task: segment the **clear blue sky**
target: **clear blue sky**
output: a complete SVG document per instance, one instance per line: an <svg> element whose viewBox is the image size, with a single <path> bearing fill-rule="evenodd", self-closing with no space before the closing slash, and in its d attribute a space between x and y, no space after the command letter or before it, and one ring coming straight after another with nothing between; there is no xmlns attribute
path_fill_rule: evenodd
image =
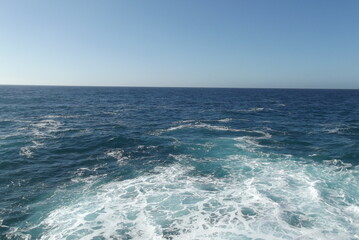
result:
<svg viewBox="0 0 359 240"><path fill-rule="evenodd" d="M56 0L0 0L0 84L72 85L133 86L223 87L359 88L359 1L304 0L236 0L232 1L190 0L124 1Z"/></svg>

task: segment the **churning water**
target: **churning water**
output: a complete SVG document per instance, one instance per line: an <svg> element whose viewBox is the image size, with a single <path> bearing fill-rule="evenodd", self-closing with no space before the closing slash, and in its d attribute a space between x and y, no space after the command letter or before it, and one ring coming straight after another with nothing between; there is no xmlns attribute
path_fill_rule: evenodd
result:
<svg viewBox="0 0 359 240"><path fill-rule="evenodd" d="M0 239L249 239L359 239L359 91L353 90L219 89L50 87L49 87L0 86Z"/></svg>

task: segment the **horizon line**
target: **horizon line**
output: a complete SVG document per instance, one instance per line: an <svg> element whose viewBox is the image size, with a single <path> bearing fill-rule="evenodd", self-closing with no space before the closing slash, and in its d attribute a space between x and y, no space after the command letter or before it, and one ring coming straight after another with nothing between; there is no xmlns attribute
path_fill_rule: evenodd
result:
<svg viewBox="0 0 359 240"><path fill-rule="evenodd" d="M173 86L130 86L102 85L65 85L43 84L1 84L0 82L0 87L3 86L12 86L16 87L19 86L40 87L87 87L92 88L90 87L97 88L95 87L102 88L194 88L201 89L199 88L206 89L286 89L291 90L289 89L298 90L359 90L359 88L309 88L311 87L306 88L286 87L200 87L202 86L195 87Z"/></svg>

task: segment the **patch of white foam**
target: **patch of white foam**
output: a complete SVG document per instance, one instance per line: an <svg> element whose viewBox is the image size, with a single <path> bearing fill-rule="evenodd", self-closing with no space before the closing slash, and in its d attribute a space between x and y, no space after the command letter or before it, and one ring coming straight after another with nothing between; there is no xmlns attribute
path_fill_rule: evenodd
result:
<svg viewBox="0 0 359 240"><path fill-rule="evenodd" d="M97 180L103 177L107 176L107 174L99 174L97 170L106 166L106 163L103 164L99 164L92 168L85 168L83 167L76 170L74 178L71 179L72 182L77 183L92 183Z"/></svg>
<svg viewBox="0 0 359 240"><path fill-rule="evenodd" d="M326 164L335 166L337 170L345 170L349 168L351 168L354 166L350 163L346 163L342 161L339 159L334 159L330 160L324 160L323 163Z"/></svg>
<svg viewBox="0 0 359 240"><path fill-rule="evenodd" d="M347 214L353 217L353 219L357 219L358 221L359 217L359 206L357 205L351 205L347 207L344 210Z"/></svg>
<svg viewBox="0 0 359 240"><path fill-rule="evenodd" d="M243 136L234 138L234 140L238 142L238 143L234 145L238 147L238 148L252 152L254 151L258 151L256 149L258 148L269 147L264 145L259 144L257 140L265 139L269 139L273 136L270 133L262 131L256 130L252 130L248 132L250 132L259 134L260 136L255 137L251 136Z"/></svg>
<svg viewBox="0 0 359 240"><path fill-rule="evenodd" d="M341 124L318 124L323 128L319 128L319 132L320 131L332 134L340 134L345 132L346 131L350 130L350 128L349 126L345 126Z"/></svg>
<svg viewBox="0 0 359 240"><path fill-rule="evenodd" d="M27 147L21 147L20 150L19 154L22 156L24 156L28 158L32 158L33 154L32 150L31 152L31 147L29 146L25 146Z"/></svg>
<svg viewBox="0 0 359 240"><path fill-rule="evenodd" d="M338 133L343 129L341 128L335 128L333 129L325 129L326 132L331 133Z"/></svg>
<svg viewBox="0 0 359 240"><path fill-rule="evenodd" d="M126 155L125 157L124 150L122 149L114 149L107 151L105 154L110 157L112 157L116 159L117 159L118 163L122 163L124 161L129 159Z"/></svg>
<svg viewBox="0 0 359 240"><path fill-rule="evenodd" d="M190 157L180 154L181 163L166 167L159 167L150 172L135 178L122 181L116 181L97 186L95 181L84 188L78 199L61 206L54 210L37 226L46 229L40 239L91 239L98 237L109 239L303 239L347 239L358 234L358 200L354 199L351 203L342 198L336 198L341 192L357 186L358 179L344 185L336 180L351 177L359 170L343 172L333 171L334 167L314 163L309 165L290 159L249 158L243 155L234 155L225 160L230 174L224 178L191 174L195 169L184 163ZM329 189L328 185L337 184Z"/></svg>
<svg viewBox="0 0 359 240"><path fill-rule="evenodd" d="M45 119L47 120L42 120L38 122L31 124L32 128L33 126L32 132L35 137L40 138L54 137L54 133L58 132L60 127L62 126L61 122L53 120L54 119Z"/></svg>
<svg viewBox="0 0 359 240"><path fill-rule="evenodd" d="M9 226L5 225L3 225L3 219L0 219L0 227L5 228L9 228Z"/></svg>
<svg viewBox="0 0 359 240"><path fill-rule="evenodd" d="M24 156L28 158L32 158L33 156L33 152L34 154L33 150L38 148L44 145L45 144L37 141L32 141L32 145L23 147L20 148L20 150L19 154L22 156Z"/></svg>
<svg viewBox="0 0 359 240"><path fill-rule="evenodd" d="M27 240L31 240L31 238L32 238L30 234L26 234L21 232L19 228L15 227L11 227L13 228L10 228L10 232L6 234L6 238L4 239L12 239Z"/></svg>
<svg viewBox="0 0 359 240"><path fill-rule="evenodd" d="M205 128L211 130L224 131L239 132L243 132L244 130L239 129L235 129L225 126L219 126L213 125L202 123L198 124L193 126L196 128Z"/></svg>

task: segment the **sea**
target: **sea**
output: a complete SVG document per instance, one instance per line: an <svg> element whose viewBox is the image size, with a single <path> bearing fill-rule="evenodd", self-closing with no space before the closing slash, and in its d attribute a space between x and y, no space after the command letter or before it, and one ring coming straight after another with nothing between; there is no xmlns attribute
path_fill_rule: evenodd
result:
<svg viewBox="0 0 359 240"><path fill-rule="evenodd" d="M102 240L107 239L188 239L277 240L281 239L306 240L359 240L359 90L260 89L176 88L93 87L15 86L0 86L0 239Z"/></svg>

